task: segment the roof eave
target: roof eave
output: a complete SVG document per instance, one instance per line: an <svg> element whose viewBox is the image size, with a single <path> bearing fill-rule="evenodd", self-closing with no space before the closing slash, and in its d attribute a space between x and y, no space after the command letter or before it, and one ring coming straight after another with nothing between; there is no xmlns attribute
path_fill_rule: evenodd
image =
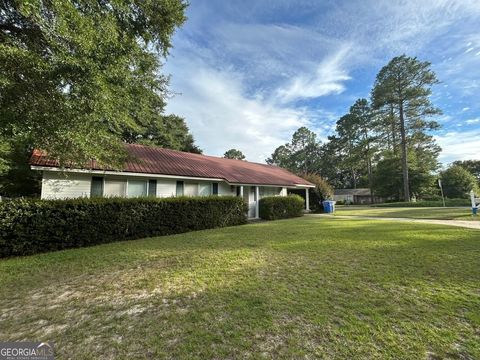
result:
<svg viewBox="0 0 480 360"><path fill-rule="evenodd" d="M154 178L171 178L195 180L214 181L220 181L228 183L229 185L244 186L260 186L277 187L300 188L312 188L316 185L301 184L255 183L243 183L229 182L228 180L221 178L190 176L171 174L159 174L139 172L119 171L109 170L89 169L67 168L62 168L53 166L35 165L31 165L31 170L42 171L67 172L75 173L104 175L127 176L149 177Z"/></svg>

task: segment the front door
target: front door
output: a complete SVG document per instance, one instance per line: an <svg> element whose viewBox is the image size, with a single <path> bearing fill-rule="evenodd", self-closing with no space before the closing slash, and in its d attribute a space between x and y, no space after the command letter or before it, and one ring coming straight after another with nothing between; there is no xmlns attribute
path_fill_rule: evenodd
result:
<svg viewBox="0 0 480 360"><path fill-rule="evenodd" d="M244 192L243 197L244 195L244 200L248 205L248 217L250 218L254 218L255 216L255 187L249 186L250 187L245 186L244 188Z"/></svg>

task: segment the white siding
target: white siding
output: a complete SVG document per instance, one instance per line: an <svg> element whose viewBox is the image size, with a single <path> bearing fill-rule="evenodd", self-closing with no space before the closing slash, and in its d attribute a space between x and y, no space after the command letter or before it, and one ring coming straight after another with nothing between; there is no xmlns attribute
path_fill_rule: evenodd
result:
<svg viewBox="0 0 480 360"><path fill-rule="evenodd" d="M176 180L172 179L157 179L157 197L171 197L176 195Z"/></svg>
<svg viewBox="0 0 480 360"><path fill-rule="evenodd" d="M50 171L44 171L43 176L41 197L45 199L86 197L90 197L92 175L88 174L74 173L66 173ZM147 182L149 178L125 176L109 176L108 174L105 178L104 189L104 196L117 196L121 194L126 197L128 180L135 181L143 180ZM182 179L179 181L184 181L184 196L207 196L212 194L212 181L186 181ZM176 196L176 187L177 179L169 179L157 178L157 197L169 197ZM286 195L286 188L276 187L260 187L260 197L278 195L282 196ZM236 186L232 186L225 182L218 182L218 196L236 195ZM253 193L250 186L244 186L244 196L248 199L250 204L255 204Z"/></svg>
<svg viewBox="0 0 480 360"><path fill-rule="evenodd" d="M91 176L89 175L72 173L67 173L44 171L42 180L41 199L60 199L84 197L90 197Z"/></svg>

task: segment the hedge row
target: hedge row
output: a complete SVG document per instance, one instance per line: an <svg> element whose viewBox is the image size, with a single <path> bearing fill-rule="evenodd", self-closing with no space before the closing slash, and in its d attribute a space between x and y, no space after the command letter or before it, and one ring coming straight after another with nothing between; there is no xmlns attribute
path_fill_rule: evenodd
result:
<svg viewBox="0 0 480 360"><path fill-rule="evenodd" d="M168 198L161 199L149 198L128 199L124 198L105 198L61 200L28 200L24 199L7 201L0 203L0 257L31 254L70 248L81 247L129 239L172 234L204 229L236 225L246 223L246 206L240 197L210 197Z"/></svg>
<svg viewBox="0 0 480 360"><path fill-rule="evenodd" d="M273 220L280 219L303 216L304 210L304 202L303 198L298 195L290 195L286 197L265 197L260 199L259 206L259 212L260 218L267 220Z"/></svg>
<svg viewBox="0 0 480 360"><path fill-rule="evenodd" d="M442 207L443 205L442 200L421 200L414 202L393 202L381 204L375 204L374 207ZM466 206L470 206L472 202L468 199L445 199L445 204L447 207Z"/></svg>

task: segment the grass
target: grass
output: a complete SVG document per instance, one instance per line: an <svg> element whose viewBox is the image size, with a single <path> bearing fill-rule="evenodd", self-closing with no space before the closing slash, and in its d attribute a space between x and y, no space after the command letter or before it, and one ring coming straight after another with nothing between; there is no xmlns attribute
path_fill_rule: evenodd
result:
<svg viewBox="0 0 480 360"><path fill-rule="evenodd" d="M293 358L464 359L480 358L480 231L425 224L306 217L110 244L0 261L0 340L54 340L58 359L126 358L155 359Z"/></svg>
<svg viewBox="0 0 480 360"><path fill-rule="evenodd" d="M418 207L391 208L364 206L336 206L335 213L336 215L387 217L398 218L436 219L451 220L475 220L480 221L480 215L472 216L471 208L463 207L445 207L432 207L416 208Z"/></svg>

